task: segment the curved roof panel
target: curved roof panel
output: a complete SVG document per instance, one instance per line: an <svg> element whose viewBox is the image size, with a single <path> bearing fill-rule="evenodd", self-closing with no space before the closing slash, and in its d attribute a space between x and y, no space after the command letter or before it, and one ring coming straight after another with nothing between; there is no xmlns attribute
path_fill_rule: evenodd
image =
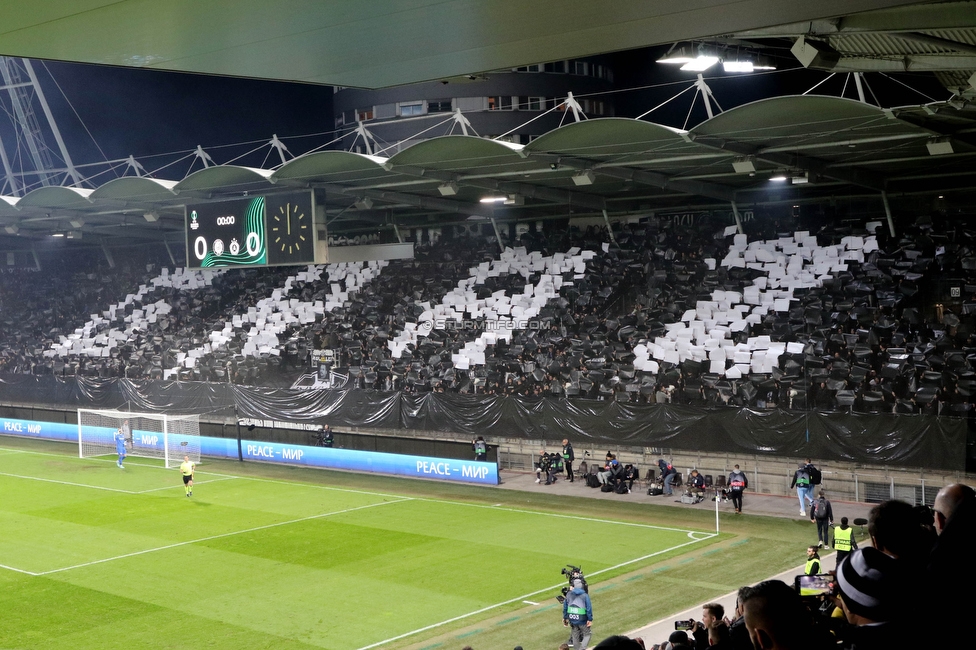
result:
<svg viewBox="0 0 976 650"><path fill-rule="evenodd" d="M0 196L0 216L11 216L19 214L19 212L16 207L20 197Z"/></svg>
<svg viewBox="0 0 976 650"><path fill-rule="evenodd" d="M31 207L48 208L78 208L91 207L91 203L88 198L95 190L79 188L54 186L37 188L18 200L17 208Z"/></svg>
<svg viewBox="0 0 976 650"><path fill-rule="evenodd" d="M273 172L268 170L230 165L219 165L206 168L194 173L176 184L175 188L176 192L190 191L232 189L236 186L265 182L269 182Z"/></svg>
<svg viewBox="0 0 976 650"><path fill-rule="evenodd" d="M625 118L599 118L568 124L539 137L525 147L525 152L571 155L589 158L604 158L624 156L652 151L659 152L701 148L682 139L682 131L653 123Z"/></svg>
<svg viewBox="0 0 976 650"><path fill-rule="evenodd" d="M331 150L311 153L297 157L278 168L271 177L272 182L354 182L384 177L388 174L382 166L387 160L386 158L365 155L346 151Z"/></svg>
<svg viewBox="0 0 976 650"><path fill-rule="evenodd" d="M915 129L890 117L888 113L876 107L854 100L835 97L807 95L780 97L761 100L740 106L715 116L692 129L691 137L704 136L723 138L763 146L782 146L799 143L806 145L822 141L836 141L848 138L887 137L917 133Z"/></svg>
<svg viewBox="0 0 976 650"><path fill-rule="evenodd" d="M131 176L118 178L107 182L95 190L90 197L92 201L104 199L143 201L159 201L171 199L175 196L176 181Z"/></svg>
<svg viewBox="0 0 976 650"><path fill-rule="evenodd" d="M480 137L459 135L449 135L430 139L414 145L390 158L386 166L396 172L396 166L406 166L433 169L451 170L461 173L489 173L500 168L513 171L520 167L535 167L538 163L529 163L517 153L521 146Z"/></svg>

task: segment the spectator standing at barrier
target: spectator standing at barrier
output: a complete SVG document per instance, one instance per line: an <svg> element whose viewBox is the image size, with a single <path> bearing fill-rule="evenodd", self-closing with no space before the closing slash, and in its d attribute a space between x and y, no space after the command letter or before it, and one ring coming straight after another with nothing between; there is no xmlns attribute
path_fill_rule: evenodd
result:
<svg viewBox="0 0 976 650"><path fill-rule="evenodd" d="M487 461L487 444L483 437L479 435L472 443L472 448L474 452L476 461Z"/></svg>
<svg viewBox="0 0 976 650"><path fill-rule="evenodd" d="M853 534L853 529L849 526L847 517L842 516L840 526L834 530L834 548L836 552L836 562L835 566L838 570L841 563L853 550L857 550L857 544Z"/></svg>
<svg viewBox="0 0 976 650"><path fill-rule="evenodd" d="M570 482L574 482L574 474L572 465L575 459L574 451L572 445L567 439L563 439L562 444L562 454L563 462L567 478Z"/></svg>
<svg viewBox="0 0 976 650"><path fill-rule="evenodd" d="M582 581L578 579L573 581L573 587L566 595L563 605L563 625L571 628L571 638L574 650L586 650L592 633L593 614L591 601L583 586Z"/></svg>
<svg viewBox="0 0 976 650"><path fill-rule="evenodd" d="M804 516L807 512L806 502L809 501L812 505L813 499L813 489L809 472L805 464L801 463L798 468L794 473L790 486L791 490L795 486L800 506L800 514Z"/></svg>
<svg viewBox="0 0 976 650"><path fill-rule="evenodd" d="M810 514L811 521L817 524L819 547L829 549L829 535L830 527L833 523L833 516L831 504L826 498L825 492L821 489L818 499L812 504Z"/></svg>
<svg viewBox="0 0 976 650"><path fill-rule="evenodd" d="M736 463L732 472L729 474L727 482L728 488L728 494L733 504L734 510L737 514L742 512L742 498L744 490L748 487L748 480L744 472L740 471L740 466Z"/></svg>
<svg viewBox="0 0 976 650"><path fill-rule="evenodd" d="M812 545L807 548L807 558L804 569L804 575L817 575L822 572L822 568L819 554L818 553L818 546Z"/></svg>
<svg viewBox="0 0 976 650"><path fill-rule="evenodd" d="M660 458L657 462L660 469L665 495L673 495L673 490L672 483L677 473L672 464Z"/></svg>

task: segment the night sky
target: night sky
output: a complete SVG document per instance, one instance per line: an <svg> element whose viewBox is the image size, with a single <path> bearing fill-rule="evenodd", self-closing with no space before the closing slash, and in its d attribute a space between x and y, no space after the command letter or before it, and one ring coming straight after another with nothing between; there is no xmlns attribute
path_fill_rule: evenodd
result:
<svg viewBox="0 0 976 650"><path fill-rule="evenodd" d="M194 149L199 144L209 151L216 163L223 163L278 134L296 155L329 141L333 130L332 87L325 86L55 62L35 62L35 68L75 163L95 162L104 159L85 130L90 131L105 157L113 159L134 155L151 171L175 157L152 159L153 155ZM617 116L634 117L678 93L695 79L695 74L654 62L668 47L658 47L603 56L614 69L617 89L657 86L640 90L613 93ZM802 93L827 77L827 73L802 69L786 49L773 55L781 69L773 73L725 74L717 64L704 75L723 110L770 96ZM883 106L924 103L926 98L879 74L868 74L868 82ZM691 91L644 119L682 128L695 91ZM929 75L900 75L896 78L938 100L948 99L948 93ZM838 75L818 89L818 93L839 95L847 75ZM159 172L158 177L179 180L188 171L188 161ZM265 162L266 150L235 163L267 167L277 163L277 158ZM706 118L703 104L699 99L688 123L689 128ZM251 145L229 148L219 146L253 141ZM856 97L852 81L845 96ZM289 141L289 136L310 135Z"/></svg>

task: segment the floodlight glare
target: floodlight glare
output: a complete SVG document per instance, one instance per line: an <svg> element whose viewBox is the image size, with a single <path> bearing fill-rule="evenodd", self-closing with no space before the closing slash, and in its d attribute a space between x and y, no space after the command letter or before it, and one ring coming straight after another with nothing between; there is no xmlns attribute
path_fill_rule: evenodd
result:
<svg viewBox="0 0 976 650"><path fill-rule="evenodd" d="M773 182L784 182L788 180L788 178L785 174L781 173L777 173L768 179Z"/></svg>
<svg viewBox="0 0 976 650"><path fill-rule="evenodd" d="M481 198L479 202L488 204L491 203L503 203L508 200L508 196L487 196Z"/></svg>
<svg viewBox="0 0 976 650"><path fill-rule="evenodd" d="M674 47L664 56L657 60L658 63L673 64L679 64L683 65L695 60L696 56L685 46Z"/></svg>
<svg viewBox="0 0 976 650"><path fill-rule="evenodd" d="M745 60L747 61L723 61L723 70L728 73L750 73L754 71L754 67L751 61Z"/></svg>
<svg viewBox="0 0 976 650"><path fill-rule="evenodd" d="M683 71L702 72L712 67L719 61L718 57L711 56L699 55L696 59L685 64L679 69Z"/></svg>

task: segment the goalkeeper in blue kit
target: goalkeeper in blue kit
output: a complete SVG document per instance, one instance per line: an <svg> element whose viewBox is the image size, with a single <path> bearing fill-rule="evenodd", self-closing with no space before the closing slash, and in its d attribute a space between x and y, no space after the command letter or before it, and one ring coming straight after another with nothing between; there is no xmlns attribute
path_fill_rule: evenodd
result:
<svg viewBox="0 0 976 650"><path fill-rule="evenodd" d="M120 469L124 469L123 462L126 457L126 438L122 428L118 428L114 436L118 456L117 465Z"/></svg>

